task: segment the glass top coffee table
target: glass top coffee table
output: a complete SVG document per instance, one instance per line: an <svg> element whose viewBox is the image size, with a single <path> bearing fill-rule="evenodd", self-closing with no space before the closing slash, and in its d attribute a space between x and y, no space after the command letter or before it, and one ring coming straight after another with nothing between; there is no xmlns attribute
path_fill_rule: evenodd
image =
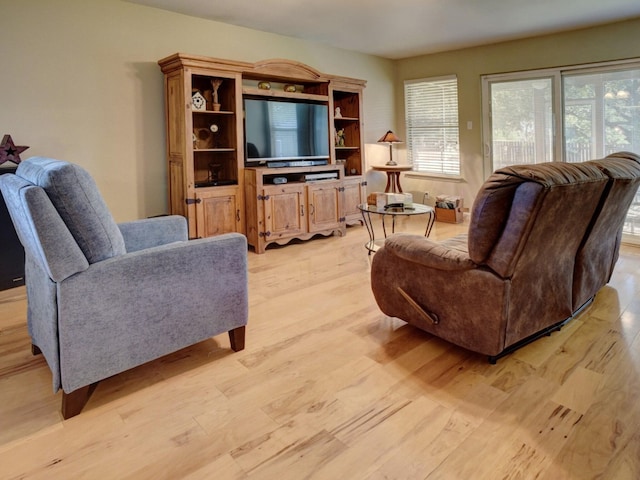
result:
<svg viewBox="0 0 640 480"><path fill-rule="evenodd" d="M427 215L427 220L425 232L425 237L429 236L435 221L435 208L417 203L412 203L399 207L377 207L376 205L362 204L358 205L358 209L361 211L370 239L365 245L369 254L378 250L384 244L387 234L385 218L390 216L392 221L391 228L391 234L395 233L395 220L397 216ZM371 218L371 214L381 216L382 227L384 238L376 240Z"/></svg>

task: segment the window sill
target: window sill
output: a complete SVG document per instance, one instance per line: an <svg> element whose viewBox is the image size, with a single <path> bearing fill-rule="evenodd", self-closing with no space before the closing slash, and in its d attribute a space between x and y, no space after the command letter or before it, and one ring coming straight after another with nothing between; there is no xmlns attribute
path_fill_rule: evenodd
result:
<svg viewBox="0 0 640 480"><path fill-rule="evenodd" d="M441 175L425 172L407 171L409 172L405 172L405 177L437 181L457 183L466 183L466 180L462 176L448 175Z"/></svg>

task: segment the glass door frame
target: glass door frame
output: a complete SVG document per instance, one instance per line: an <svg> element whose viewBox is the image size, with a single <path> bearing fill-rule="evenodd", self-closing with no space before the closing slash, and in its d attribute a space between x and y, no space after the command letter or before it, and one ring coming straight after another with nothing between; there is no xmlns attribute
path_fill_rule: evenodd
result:
<svg viewBox="0 0 640 480"><path fill-rule="evenodd" d="M482 101L483 178L486 179L493 171L492 151L491 94L490 85L494 83L522 80L534 80L538 78L553 78L552 91L552 97L553 143L554 161L566 161L564 122L565 113L564 106L563 77L567 75L597 73L640 68L640 58L629 59L606 62L559 67L518 72L487 75L481 76ZM623 243L640 246L640 235L623 233L622 238Z"/></svg>
<svg viewBox="0 0 640 480"><path fill-rule="evenodd" d="M551 80L552 96L552 110L551 114L552 126L552 149L553 161L564 161L563 133L562 78L560 69L544 69L538 70L490 75L483 75L481 80L482 84L482 117L483 153L483 172L485 180L494 170L492 145L493 141L493 127L491 119L491 85L495 83L501 83L517 81L545 79Z"/></svg>

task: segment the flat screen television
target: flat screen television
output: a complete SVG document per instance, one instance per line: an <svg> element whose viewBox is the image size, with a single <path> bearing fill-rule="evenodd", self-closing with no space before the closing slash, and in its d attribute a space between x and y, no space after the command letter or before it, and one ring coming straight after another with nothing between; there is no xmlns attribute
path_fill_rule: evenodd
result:
<svg viewBox="0 0 640 480"><path fill-rule="evenodd" d="M247 165L286 160L305 160L328 159L329 155L328 116L328 105L307 101L295 101L288 99L278 99L244 98L245 126L245 156Z"/></svg>

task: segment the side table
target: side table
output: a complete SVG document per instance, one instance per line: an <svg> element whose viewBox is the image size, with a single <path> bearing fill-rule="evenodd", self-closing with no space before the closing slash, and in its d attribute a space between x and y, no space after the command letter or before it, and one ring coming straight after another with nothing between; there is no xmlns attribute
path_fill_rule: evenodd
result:
<svg viewBox="0 0 640 480"><path fill-rule="evenodd" d="M400 172L412 170L412 165L380 165L378 166L372 166L372 170L386 172L387 176L387 182L385 190L385 193L403 193L400 183Z"/></svg>
<svg viewBox="0 0 640 480"><path fill-rule="evenodd" d="M368 232L370 240L365 245L369 255L373 252L377 251L387 237L385 217L391 216L392 222L392 228L391 233L395 233L395 217L397 216L427 215L427 222L424 236L428 238L435 221L435 212L434 208L426 205L414 203L400 207L394 207L390 208L378 207L376 205L362 204L358 205L358 209L362 212L364 222ZM378 215L381 217L384 239L376 240L371 218L371 214Z"/></svg>

